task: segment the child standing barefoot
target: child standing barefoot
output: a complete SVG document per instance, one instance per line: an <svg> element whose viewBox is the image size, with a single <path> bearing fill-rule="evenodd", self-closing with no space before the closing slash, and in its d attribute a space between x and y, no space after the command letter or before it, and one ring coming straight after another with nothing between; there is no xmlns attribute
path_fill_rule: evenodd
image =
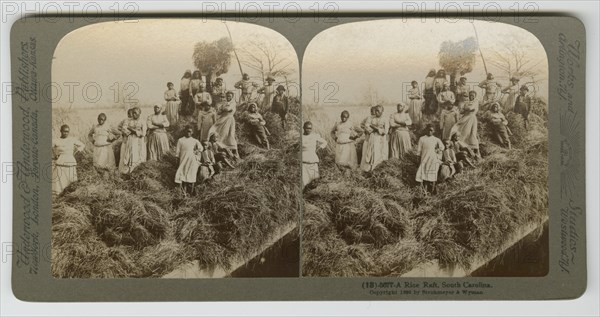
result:
<svg viewBox="0 0 600 317"><path fill-rule="evenodd" d="M434 136L434 129L432 125L428 125L425 130L425 134L419 140L417 147L417 154L420 158L420 164L417 171L416 177L416 181L422 184L426 191L433 194L436 194L436 184L438 176L438 172L441 162L438 156L444 149L444 145L441 140Z"/></svg>
<svg viewBox="0 0 600 317"><path fill-rule="evenodd" d="M197 153L203 150L202 144L196 139L192 137L193 131L192 127L187 127L185 131L185 136L179 139L177 143L175 156L179 158L178 168L175 177L175 183L180 184L182 190L185 195L194 195L194 187L196 182L199 165Z"/></svg>

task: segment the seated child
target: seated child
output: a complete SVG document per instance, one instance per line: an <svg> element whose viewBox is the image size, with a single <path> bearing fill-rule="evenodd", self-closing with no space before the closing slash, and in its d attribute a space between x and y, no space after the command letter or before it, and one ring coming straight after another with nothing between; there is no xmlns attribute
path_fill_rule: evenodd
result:
<svg viewBox="0 0 600 317"><path fill-rule="evenodd" d="M205 182L211 178L215 175L215 171L214 167L215 163L215 159L214 154L211 148L207 142L203 142L203 151L201 152L200 169L201 182Z"/></svg>
<svg viewBox="0 0 600 317"><path fill-rule="evenodd" d="M501 146L505 146L509 149L511 149L511 144L509 136L508 122L504 115L500 110L500 105L496 102L491 105L490 111L489 118L492 124L494 135L498 141Z"/></svg>
<svg viewBox="0 0 600 317"><path fill-rule="evenodd" d="M264 146L268 149L270 149L269 142L267 138L268 134L268 130L265 128L266 122L263 118L261 114L257 112L257 107L256 103L251 103L248 108L247 113L247 120L251 126L251 133L256 139L259 145Z"/></svg>
<svg viewBox="0 0 600 317"><path fill-rule="evenodd" d="M471 167L475 167L473 163L472 164L471 159L477 156L470 147L466 144L458 139L459 137L459 132L452 133L451 140L450 140L458 163L459 161L464 168L464 165Z"/></svg>
<svg viewBox="0 0 600 317"><path fill-rule="evenodd" d="M455 153L452 146L452 142L449 140L445 140L444 143L445 148L442 153L442 164L440 168L439 182L442 182L447 179L452 178L457 171L455 167L457 163Z"/></svg>
<svg viewBox="0 0 600 317"><path fill-rule="evenodd" d="M216 163L214 167L215 169L215 174L219 174L223 167L223 164L231 168L235 168L231 160L235 157L231 150L227 149L222 143L217 141L218 134L214 131L209 137L208 147L212 150Z"/></svg>

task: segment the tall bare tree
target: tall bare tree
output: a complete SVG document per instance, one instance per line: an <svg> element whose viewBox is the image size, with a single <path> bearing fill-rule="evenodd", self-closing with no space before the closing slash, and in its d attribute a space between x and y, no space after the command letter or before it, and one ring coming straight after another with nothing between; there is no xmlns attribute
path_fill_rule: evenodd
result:
<svg viewBox="0 0 600 317"><path fill-rule="evenodd" d="M532 47L524 41L520 40L516 34L506 34L499 37L493 47L487 49L489 58L489 62L492 66L501 71L501 77L511 78L512 77L526 78L527 82L522 82L523 84L532 83L546 79L540 77L542 69L541 64L544 62L545 56L531 56Z"/></svg>
<svg viewBox="0 0 600 317"><path fill-rule="evenodd" d="M283 78L286 84L286 88L289 92L289 86L295 79L291 77L295 72L296 56L289 56L290 49L280 42L276 42L272 38L266 37L253 36L242 43L241 47L236 46L243 64L259 74L264 82L268 76Z"/></svg>

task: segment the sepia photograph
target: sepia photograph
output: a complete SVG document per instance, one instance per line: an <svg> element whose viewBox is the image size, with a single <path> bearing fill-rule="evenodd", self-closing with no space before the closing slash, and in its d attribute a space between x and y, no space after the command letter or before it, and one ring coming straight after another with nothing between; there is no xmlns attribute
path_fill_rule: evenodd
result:
<svg viewBox="0 0 600 317"><path fill-rule="evenodd" d="M496 22L473 20L396 19L349 23L329 28L315 36L307 47L302 63L302 155L303 205L301 249L302 275L310 277L394 276L401 277L544 276L548 273L548 62L543 46L534 35L518 27Z"/></svg>
<svg viewBox="0 0 600 317"><path fill-rule="evenodd" d="M52 107L52 240L51 267L54 278L187 278L248 277L299 277L299 221L301 197L299 62L291 43L282 35L270 29L247 23L200 19L168 19L164 18L96 23L76 29L62 38L53 55L52 82L56 84Z"/></svg>

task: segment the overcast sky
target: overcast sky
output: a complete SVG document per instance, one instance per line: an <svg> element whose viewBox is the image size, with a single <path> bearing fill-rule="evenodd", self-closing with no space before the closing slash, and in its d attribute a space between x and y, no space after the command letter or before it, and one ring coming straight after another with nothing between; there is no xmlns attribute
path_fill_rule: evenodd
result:
<svg viewBox="0 0 600 317"><path fill-rule="evenodd" d="M63 95L55 104L68 104L68 82L75 82L81 84L74 88L75 106L93 106L82 97L82 88L86 83L95 82L101 87L103 94L98 104L103 106L110 105L114 97L114 83L118 82L121 86L129 82L137 83L139 90L134 96L143 103L164 103L163 96L168 81L175 83L175 88L179 90L179 82L185 69L193 69L192 55L195 43L199 41L212 41L228 36L224 23L219 21L196 19L141 19L134 22L107 22L84 27L67 34L60 42L55 51L52 67L52 80L63 87ZM293 63L292 67L298 72L299 65L295 51L285 37L270 29L255 25L238 22L228 22L235 45L239 45L250 36L264 36L284 46ZM228 74L221 75L232 90L233 83L242 78L237 63L233 57ZM90 85L88 100L93 100L95 88ZM252 70L245 66L244 71L252 75ZM132 85L128 92L135 91Z"/></svg>
<svg viewBox="0 0 600 317"><path fill-rule="evenodd" d="M420 19L395 19L352 23L334 27L319 34L311 41L305 53L302 65L303 103L309 104L314 102L317 83L320 88L318 100L321 104L327 95L343 104L348 103L360 102L370 84L384 98L393 102L403 99L402 88L403 84L415 80L422 82L430 68L439 69L438 54L441 43L446 40L459 41L475 35L472 23L466 20L454 23L429 21L424 22ZM543 61L538 65L543 78L547 78L547 60L545 52L539 41L530 33L520 28L506 24L480 21L475 21L481 47L484 52L484 58L488 59L492 57L488 50L496 45L499 37L508 35L520 44L531 46L529 53L534 59ZM479 53L477 53L476 63L473 71L465 76L471 81L477 82L485 79L485 73ZM508 85L508 78L502 78L499 72L486 61L489 72L497 72L500 82ZM547 81L543 81L539 91L542 96L547 96ZM339 89L333 96L334 86L324 87L328 83L334 83Z"/></svg>

